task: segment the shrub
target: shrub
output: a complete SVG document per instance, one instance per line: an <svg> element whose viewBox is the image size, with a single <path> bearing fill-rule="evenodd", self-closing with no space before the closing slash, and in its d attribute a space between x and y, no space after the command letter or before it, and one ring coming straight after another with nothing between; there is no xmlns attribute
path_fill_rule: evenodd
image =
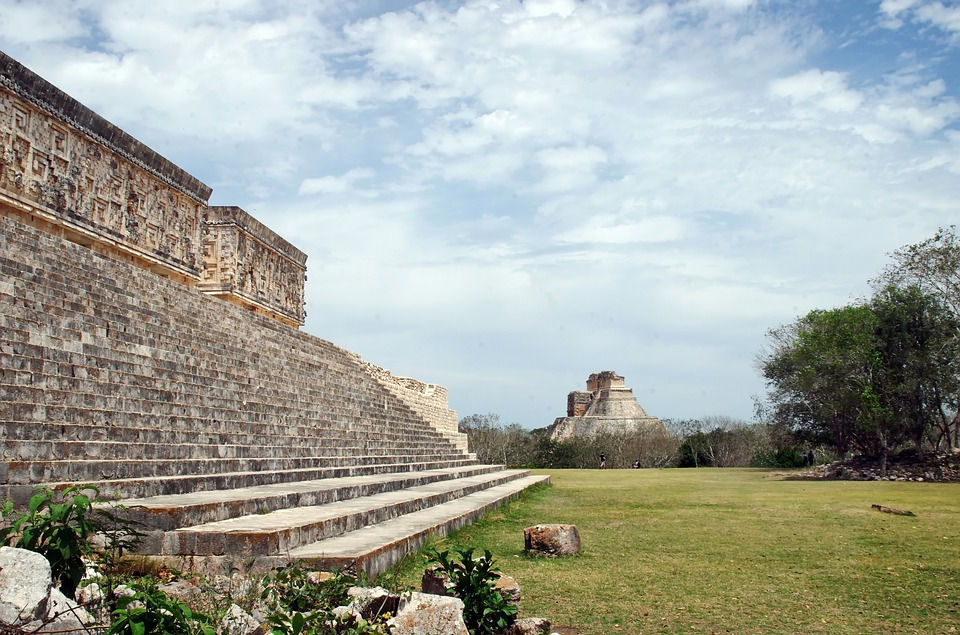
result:
<svg viewBox="0 0 960 635"><path fill-rule="evenodd" d="M107 508L93 508L94 503L107 502L99 497L97 488L75 486L56 492L44 487L37 488L30 500L26 512L16 512L11 501L5 502L0 511L5 526L0 529L0 544L6 544L12 540L12 546L37 552L45 556L51 565L52 577L65 595L73 598L77 587L85 572L83 557L91 552L90 537L97 532L104 532L110 546L127 547L138 534ZM84 492L92 492L94 499Z"/></svg>
<svg viewBox="0 0 960 635"><path fill-rule="evenodd" d="M347 592L353 581L345 575L337 574L323 581L313 581L305 570L297 563L292 563L274 573L264 581L261 598L267 610L266 621L270 626L272 635L362 635L382 633L376 620L370 622L350 616L335 617L332 612L334 608L348 603Z"/></svg>
<svg viewBox="0 0 960 635"><path fill-rule="evenodd" d="M209 618L202 614L193 612L188 605L178 600L171 598L157 588L156 580L148 577L133 583L132 587L135 592L132 596L120 597L117 601L117 607L112 613L114 620L107 631L107 635L215 635L215 629L211 626Z"/></svg>
<svg viewBox="0 0 960 635"><path fill-rule="evenodd" d="M464 602L464 620L471 635L500 633L516 620L517 607L507 601L495 586L499 571L494 565L489 551L485 551L483 557L473 560L473 548L457 551L460 557L458 561L449 557L449 551L428 550L428 556L432 562L439 564L449 578L456 596Z"/></svg>

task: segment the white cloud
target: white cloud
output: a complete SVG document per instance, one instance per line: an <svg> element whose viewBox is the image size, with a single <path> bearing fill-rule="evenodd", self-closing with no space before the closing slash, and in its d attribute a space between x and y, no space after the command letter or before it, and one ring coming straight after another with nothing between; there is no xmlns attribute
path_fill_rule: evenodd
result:
<svg viewBox="0 0 960 635"><path fill-rule="evenodd" d="M242 205L309 253L308 329L403 373L450 385L455 406L501 412L530 426L549 423L570 387L588 373L609 366L650 387L652 413L690 417L724 408L749 417L749 394L761 388L751 361L766 329L815 307L831 306L862 293L890 250L925 236L956 213L960 192L957 80L905 49L892 51L882 70L846 66L823 23L838 18L813 2L785 10L777 3L742 0L696 0L652 3L501 0L406 4L384 13L371 4L323 2L318 8L262 2L3 3L4 25L0 47L214 186L216 203ZM953 5L923 0L880 3L876 19L929 26L917 36L932 44L955 27ZM540 418L501 387L542 385L560 391L547 396L530 387Z"/></svg>
<svg viewBox="0 0 960 635"><path fill-rule="evenodd" d="M298 191L300 195L323 194L341 194L352 190L357 182L372 179L375 175L374 170L366 168L356 168L337 176L330 175L304 179L301 183Z"/></svg>

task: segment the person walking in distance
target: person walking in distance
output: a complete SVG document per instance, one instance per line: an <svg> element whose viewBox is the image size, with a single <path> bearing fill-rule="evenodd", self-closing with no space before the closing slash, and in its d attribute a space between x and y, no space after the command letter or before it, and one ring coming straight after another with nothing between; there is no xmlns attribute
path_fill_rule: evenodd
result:
<svg viewBox="0 0 960 635"><path fill-rule="evenodd" d="M606 457L605 453L600 453L599 457L600 457L599 469L605 469L606 465Z"/></svg>

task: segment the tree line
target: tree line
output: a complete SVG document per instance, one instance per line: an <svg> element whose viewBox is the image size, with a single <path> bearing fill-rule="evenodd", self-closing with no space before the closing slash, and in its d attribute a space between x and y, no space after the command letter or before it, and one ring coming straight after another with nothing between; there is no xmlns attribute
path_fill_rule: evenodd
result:
<svg viewBox="0 0 960 635"><path fill-rule="evenodd" d="M634 431L606 432L560 441L550 439L546 428L529 430L515 423L503 424L496 413L470 415L460 420L460 431L467 434L470 448L481 462L533 468L597 468L602 453L609 468L720 467L796 467L807 463L806 449L796 445L795 439L775 426L718 416L676 421L666 419L664 432L639 429Z"/></svg>
<svg viewBox="0 0 960 635"><path fill-rule="evenodd" d="M546 428L528 430L515 423L503 425L496 414L471 415L460 420L460 430L468 434L470 447L482 462L541 468L596 468L603 453L608 467L792 467L857 454L878 459L884 472L889 458L900 451L944 451L960 447L960 239L955 226L939 229L930 239L895 250L890 263L872 283L872 296L837 308L813 310L793 322L770 330L767 348L758 356L757 365L767 384L767 398L757 401L756 418L751 422L721 417L665 422L666 431L611 432L561 441L550 440Z"/></svg>
<svg viewBox="0 0 960 635"><path fill-rule="evenodd" d="M960 445L960 417L957 412L960 395L960 243L954 226L939 229L933 237L895 251L887 268L872 282L873 296L838 308L811 311L794 322L769 331L770 346L757 360L768 387L767 400L760 406L760 416L794 435L799 441L829 447L841 457L852 453L877 458L883 471L890 456L902 450L947 450Z"/></svg>

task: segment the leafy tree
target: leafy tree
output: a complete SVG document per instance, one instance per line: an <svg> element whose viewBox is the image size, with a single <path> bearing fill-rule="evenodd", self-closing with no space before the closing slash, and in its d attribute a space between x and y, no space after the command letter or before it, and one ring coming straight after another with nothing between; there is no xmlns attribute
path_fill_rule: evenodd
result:
<svg viewBox="0 0 960 635"><path fill-rule="evenodd" d="M876 407L873 380L879 369L880 359L874 347L875 315L868 306L850 306L827 311L815 310L793 323L770 332L772 343L770 350L760 358L760 366L768 385L772 421L790 427L808 441L828 444L842 454L847 453L863 435L856 434L859 427L872 421Z"/></svg>
<svg viewBox="0 0 960 635"><path fill-rule="evenodd" d="M892 424L919 449L930 433L934 445L950 444L951 427L956 421L957 396L960 391L960 332L957 319L936 296L926 293L917 285L904 288L888 286L875 295L870 305L876 317L876 346L881 358L883 372L879 376L880 389L893 420ZM953 410L953 416L948 415L948 410Z"/></svg>
<svg viewBox="0 0 960 635"><path fill-rule="evenodd" d="M852 449L881 459L881 469L885 469L888 456L910 441L920 450L932 430L938 429L937 422L946 422L952 398L958 391L958 342L956 322L939 299L916 286L902 288L887 286L866 303L825 311L813 311L794 323L771 332L773 346L759 362L768 384L774 422L790 426L810 441L827 443L842 454Z"/></svg>

